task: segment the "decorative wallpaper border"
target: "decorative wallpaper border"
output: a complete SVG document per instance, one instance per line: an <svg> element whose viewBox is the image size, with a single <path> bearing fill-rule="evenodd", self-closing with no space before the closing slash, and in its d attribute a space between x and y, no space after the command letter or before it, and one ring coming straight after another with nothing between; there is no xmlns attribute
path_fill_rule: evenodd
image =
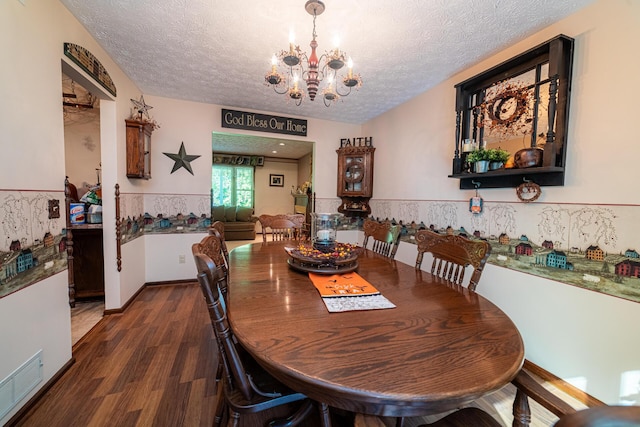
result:
<svg viewBox="0 0 640 427"><path fill-rule="evenodd" d="M125 244L130 241L145 234L201 233L206 232L211 223L210 195L147 194L123 193L120 197L122 243Z"/></svg>
<svg viewBox="0 0 640 427"><path fill-rule="evenodd" d="M0 223L2 234L0 241L0 298L8 295L67 269L65 204L63 191L0 190ZM120 211L122 218L122 244L126 243L146 233L198 233L205 232L211 223L210 214L210 195L147 195L136 193L120 193ZM57 200L60 211L60 218L49 219L49 200Z"/></svg>
<svg viewBox="0 0 640 427"><path fill-rule="evenodd" d="M57 191L0 190L0 222L2 239L0 239L0 298L67 269L65 230L66 225L64 213L64 192ZM49 200L57 200L60 214L58 218L49 218Z"/></svg>
<svg viewBox="0 0 640 427"><path fill-rule="evenodd" d="M373 217L393 220L404 225L402 240L413 243L412 234L418 227L432 227L443 232L450 228L450 232L464 233L488 240L492 246L492 253L488 262L493 264L640 303L640 224L636 219L640 214L640 205L605 205L589 204L484 202L483 212L479 215L469 212L469 201L440 201L375 199L370 202ZM337 209L339 199L316 200L316 211L331 212Z"/></svg>
<svg viewBox="0 0 640 427"><path fill-rule="evenodd" d="M375 199L370 202L373 217L392 220L403 225L402 240L413 243L412 234L421 227L472 235L488 240L493 245L489 263L633 301L640 302L640 224L636 219L640 214L640 205L605 205L589 204L484 202L483 213L470 214L467 201L401 200ZM34 191L0 190L0 223L2 231L0 242L0 298L66 269L65 220L63 211L59 218L49 218L48 200L58 200L60 207L64 206L64 193L59 191ZM122 244L146 234L203 233L211 223L209 195L190 195L122 193L120 197L120 210L122 218ZM335 212L341 200L336 198L316 200L316 212Z"/></svg>

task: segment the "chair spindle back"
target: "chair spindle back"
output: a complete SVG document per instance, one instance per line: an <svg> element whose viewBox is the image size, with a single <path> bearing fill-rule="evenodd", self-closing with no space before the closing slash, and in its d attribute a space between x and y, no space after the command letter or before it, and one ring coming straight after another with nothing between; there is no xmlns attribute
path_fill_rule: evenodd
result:
<svg viewBox="0 0 640 427"><path fill-rule="evenodd" d="M427 252L433 254L433 261L430 273L455 284L462 285L464 279L466 267L472 265L474 269L468 285L469 289L475 291L484 267L491 252L491 247L486 241L469 239L458 235L441 235L430 230L418 230L415 235L415 239L418 246L418 254L416 260L416 269L421 269L424 253Z"/></svg>
<svg viewBox="0 0 640 427"><path fill-rule="evenodd" d="M223 295L226 295L228 283L228 268L222 249L222 242L215 234L209 234L203 238L200 242L192 245L192 252L195 257L195 253L202 253L211 259L217 267L221 268L224 274L217 281L211 283L216 283Z"/></svg>
<svg viewBox="0 0 640 427"><path fill-rule="evenodd" d="M370 237L372 238L373 242L371 249L374 252L392 259L395 257L399 243L400 227L387 221L383 222L368 219L363 222L364 240L363 245L366 249Z"/></svg>
<svg viewBox="0 0 640 427"><path fill-rule="evenodd" d="M265 214L258 217L262 228L263 241L267 242L267 229L271 230L272 241L279 241L293 239L300 239L305 221L305 215L299 214L289 214L269 215Z"/></svg>
<svg viewBox="0 0 640 427"><path fill-rule="evenodd" d="M214 235L220 239L222 252L224 257L227 270L229 270L229 256L225 238L225 229L224 222L220 221L215 221L209 229L209 233Z"/></svg>

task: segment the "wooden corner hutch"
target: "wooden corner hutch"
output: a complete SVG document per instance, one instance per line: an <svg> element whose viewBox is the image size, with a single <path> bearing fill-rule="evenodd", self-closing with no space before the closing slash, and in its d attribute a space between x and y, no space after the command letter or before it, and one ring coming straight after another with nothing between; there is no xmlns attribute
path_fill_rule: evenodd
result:
<svg viewBox="0 0 640 427"><path fill-rule="evenodd" d="M371 138L364 138L364 145L343 145L337 150L338 156L338 165L337 196L341 198L341 203L337 211L349 217L361 217L371 215L371 209L369 205L369 201L372 196L373 186L373 177L374 155L375 149L371 144Z"/></svg>

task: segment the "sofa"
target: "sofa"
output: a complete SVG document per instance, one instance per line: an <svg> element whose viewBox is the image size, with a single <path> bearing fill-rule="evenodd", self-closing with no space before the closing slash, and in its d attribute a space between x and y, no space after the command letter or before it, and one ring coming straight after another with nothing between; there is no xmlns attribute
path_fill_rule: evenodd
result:
<svg viewBox="0 0 640 427"><path fill-rule="evenodd" d="M252 207L230 206L214 206L212 209L212 222L219 221L223 222L225 231L224 236L226 241L237 240L254 240L256 236L255 226L257 218L253 215L254 211Z"/></svg>

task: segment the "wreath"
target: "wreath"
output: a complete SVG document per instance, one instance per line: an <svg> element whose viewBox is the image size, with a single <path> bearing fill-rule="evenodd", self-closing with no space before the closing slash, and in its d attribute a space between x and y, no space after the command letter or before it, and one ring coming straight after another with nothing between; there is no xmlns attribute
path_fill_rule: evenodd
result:
<svg viewBox="0 0 640 427"><path fill-rule="evenodd" d="M542 194L541 188L538 184L528 181L524 182L516 187L516 194L519 200L526 203L533 202L537 200Z"/></svg>
<svg viewBox="0 0 640 427"><path fill-rule="evenodd" d="M487 113L492 122L492 125L499 125L508 126L512 123L517 122L527 111L528 107L527 96L522 96L521 91L513 89L502 92L495 96L487 105ZM515 102L515 108L510 108L508 103L512 103ZM502 117L505 113L510 113L509 115Z"/></svg>
<svg viewBox="0 0 640 427"><path fill-rule="evenodd" d="M498 83L491 89L496 95L489 96L478 106L482 114L478 115L478 126L482 128L487 118L490 122L487 126L492 130L500 130L504 133L508 132L513 133L520 131L527 133L527 129L520 129L533 119L526 117L529 110L531 92L526 85L518 83Z"/></svg>

